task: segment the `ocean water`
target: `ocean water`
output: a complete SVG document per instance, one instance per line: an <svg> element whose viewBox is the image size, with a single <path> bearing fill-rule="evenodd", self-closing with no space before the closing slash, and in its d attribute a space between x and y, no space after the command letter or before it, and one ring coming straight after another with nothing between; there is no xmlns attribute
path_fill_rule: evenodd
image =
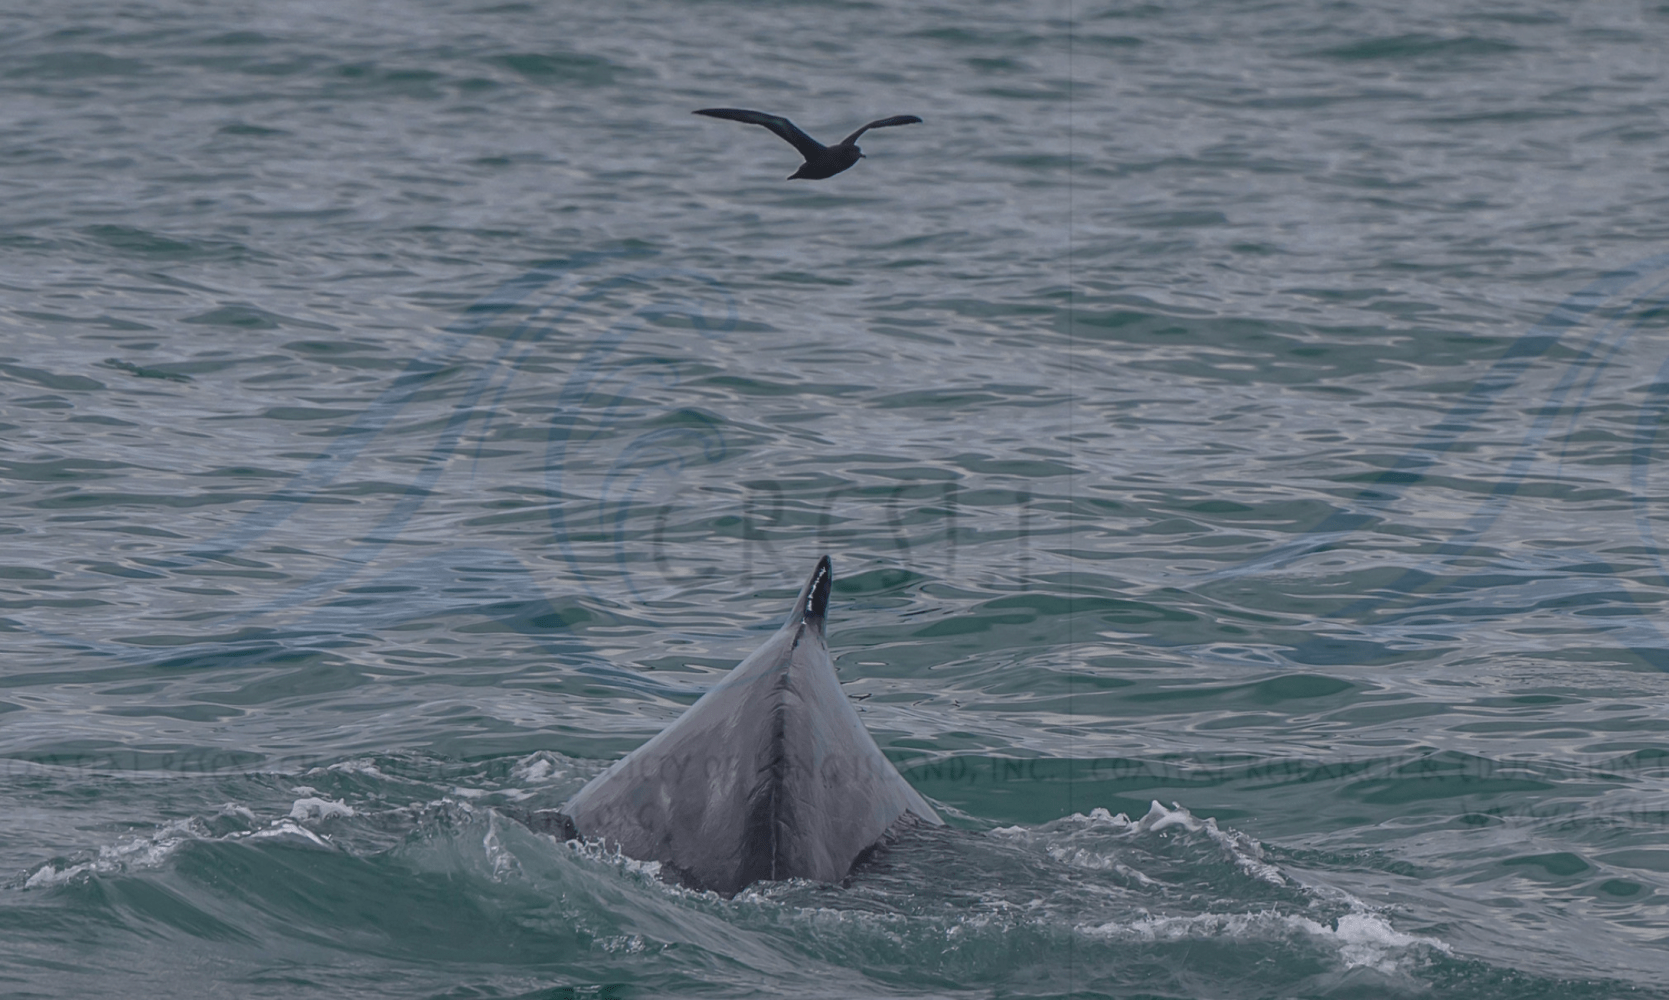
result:
<svg viewBox="0 0 1669 1000"><path fill-rule="evenodd" d="M16 997L1669 997L1669 460L1663 433L1669 400L1669 7L1649 3L1181 3L646 2L65 2L0 13L0 990ZM774 628L820 553L836 562L829 638L845 686L880 745L951 825L908 833L841 886L775 882L727 899L666 885L650 866L531 832L516 813L552 806L673 718ZM715 104L782 112L827 142L885 114L926 119L864 136L865 161L827 182L785 182L799 158L764 129L689 114Z"/></svg>

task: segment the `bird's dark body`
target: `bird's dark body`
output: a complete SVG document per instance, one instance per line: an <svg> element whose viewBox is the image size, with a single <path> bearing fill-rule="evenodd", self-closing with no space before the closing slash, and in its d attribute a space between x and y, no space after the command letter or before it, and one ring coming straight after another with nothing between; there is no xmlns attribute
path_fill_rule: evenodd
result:
<svg viewBox="0 0 1669 1000"><path fill-rule="evenodd" d="M912 115L895 116L870 122L833 146L823 146L784 117L743 109L713 108L698 110L692 113L763 126L794 146L806 160L788 179L826 179L847 170L864 156L855 141L865 132L874 128L920 123L923 119Z"/></svg>
<svg viewBox="0 0 1669 1000"><path fill-rule="evenodd" d="M662 862L665 870L693 887L733 894L753 882L797 877L836 883L907 813L936 826L943 822L883 755L841 689L823 635L832 568L825 556L803 589L786 624L670 726L582 788L556 813L534 814L535 825L571 837L598 838L632 858Z"/></svg>
<svg viewBox="0 0 1669 1000"><path fill-rule="evenodd" d="M864 156L856 145L838 145L824 149L816 158L808 158L788 179L825 179L842 172L854 165Z"/></svg>

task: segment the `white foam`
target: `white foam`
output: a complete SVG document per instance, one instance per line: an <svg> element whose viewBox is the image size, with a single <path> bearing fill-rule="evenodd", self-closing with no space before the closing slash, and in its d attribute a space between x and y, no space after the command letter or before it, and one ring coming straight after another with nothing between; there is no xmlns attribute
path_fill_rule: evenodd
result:
<svg viewBox="0 0 1669 1000"><path fill-rule="evenodd" d="M1103 830L1107 833L1120 836L1163 832L1174 829L1203 834L1215 842L1236 865L1251 876L1277 886L1287 886L1288 880L1276 866L1264 860L1262 847L1254 838L1235 830L1222 831L1213 818L1200 819L1175 802L1170 809L1153 800L1147 813L1134 823L1123 813L1113 814L1104 807L1093 808L1088 815L1077 813L1058 822L1063 825ZM1109 870L1146 884L1152 884L1152 880L1126 865L1117 853L1102 846L1077 844L1061 841L1053 831L1040 831L1013 826L994 829L990 833L1012 840L1034 841L1041 838L1050 857L1061 863L1090 870Z"/></svg>
<svg viewBox="0 0 1669 1000"><path fill-rule="evenodd" d="M1409 935L1397 931L1381 916L1368 912L1356 912L1340 916L1332 927L1305 916L1262 910L1257 912L1233 914L1210 913L1175 917L1146 917L1127 923L1112 921L1098 926L1078 928L1085 935L1147 943L1223 938L1246 941L1304 937L1331 949L1346 969L1366 967L1388 975L1401 971L1417 949L1428 948L1450 955L1451 947L1436 939Z"/></svg>
<svg viewBox="0 0 1669 1000"><path fill-rule="evenodd" d="M1451 948L1442 941L1432 938L1414 936L1398 932L1379 916L1371 913L1357 912L1339 917L1331 934L1340 942L1340 953L1348 968L1367 966L1385 971L1386 957L1389 952L1424 946L1451 955ZM1323 933L1327 933L1326 927L1319 927Z"/></svg>
<svg viewBox="0 0 1669 1000"><path fill-rule="evenodd" d="M483 837L483 848L492 869L492 879L496 882L502 882L512 874L523 875L519 860L503 845L498 834L498 819L496 813L489 813L487 823L487 830Z"/></svg>
<svg viewBox="0 0 1669 1000"><path fill-rule="evenodd" d="M1152 832L1158 832L1174 827L1180 827L1189 832L1199 832L1204 826L1203 822L1177 803L1173 803L1174 809L1168 810L1155 800L1150 802L1150 810L1137 823L1138 828Z"/></svg>
<svg viewBox="0 0 1669 1000"><path fill-rule="evenodd" d="M523 758L512 767L510 773L512 778L527 783L547 783L564 776L568 773L568 769L564 767L548 752L540 751Z"/></svg>
<svg viewBox="0 0 1669 1000"><path fill-rule="evenodd" d="M337 763L327 766L326 771L350 774L357 774L377 778L387 778L385 774L379 770L374 761L368 758L362 758Z"/></svg>
<svg viewBox="0 0 1669 1000"><path fill-rule="evenodd" d="M327 841L306 828L298 825L289 818L274 821L269 828L244 834L234 834L233 837L246 836L252 839L266 839L284 837L293 837L307 841L321 847L329 847Z"/></svg>
<svg viewBox="0 0 1669 1000"><path fill-rule="evenodd" d="M1131 827L1132 823L1124 813L1112 814L1104 807L1097 807L1092 809L1090 815L1074 814L1079 818L1091 825L1107 825L1121 830Z"/></svg>
<svg viewBox="0 0 1669 1000"><path fill-rule="evenodd" d="M108 874L159 867L182 843L200 838L203 832L200 822L194 818L168 822L150 837L136 837L118 844L100 846L98 858L60 869L49 863L32 873L24 882L24 888L40 888L67 883L83 875Z"/></svg>
<svg viewBox="0 0 1669 1000"><path fill-rule="evenodd" d="M36 889L66 883L80 875L96 870L96 863L85 863L58 870L49 863L31 874L23 885L27 889Z"/></svg>
<svg viewBox="0 0 1669 1000"><path fill-rule="evenodd" d="M596 943L604 952L635 954L643 952L647 946L641 935L633 934L631 935L618 935L611 937L599 939Z"/></svg>
<svg viewBox="0 0 1669 1000"><path fill-rule="evenodd" d="M658 861L640 861L621 854L618 844L611 848L601 838L590 840L569 840L565 844L577 854L590 860L614 865L625 873L644 876L651 879L658 878L662 864Z"/></svg>
<svg viewBox="0 0 1669 1000"><path fill-rule="evenodd" d="M1174 801L1170 810L1155 801L1151 801L1149 812L1135 824L1136 828L1156 832L1178 825L1191 832L1203 832L1218 844L1237 866L1254 877L1278 886L1284 886L1289 883L1277 867L1263 860L1262 846L1255 839L1237 830L1222 831L1213 817L1201 820Z"/></svg>
<svg viewBox="0 0 1669 1000"><path fill-rule="evenodd" d="M1096 807L1087 815L1076 813L1057 822L1086 826L1111 826L1115 832L1125 832L1133 825L1124 813L1113 815L1105 807ZM1036 828L1017 825L995 828L989 831L992 835L1000 836L1006 839L1034 839L1040 831Z"/></svg>
<svg viewBox="0 0 1669 1000"><path fill-rule="evenodd" d="M292 820L303 821L312 819L323 820L339 817L354 817L357 811L343 802L315 797L306 797L295 800L287 817Z"/></svg>
<svg viewBox="0 0 1669 1000"><path fill-rule="evenodd" d="M49 862L28 875L23 884L24 889L41 888L63 884L79 878L158 867L183 844L196 840L229 842L244 839L292 838L323 847L329 847L328 839L299 824L308 821L323 821L357 816L357 811L344 802L311 795L295 799L287 816L272 820L265 829L233 830L216 836L202 818L195 817L167 822L149 837L135 837L117 844L98 847L98 857L61 868ZM235 818L251 825L259 821L250 808L228 801L219 806L214 816ZM310 786L297 786L297 791L314 792Z"/></svg>

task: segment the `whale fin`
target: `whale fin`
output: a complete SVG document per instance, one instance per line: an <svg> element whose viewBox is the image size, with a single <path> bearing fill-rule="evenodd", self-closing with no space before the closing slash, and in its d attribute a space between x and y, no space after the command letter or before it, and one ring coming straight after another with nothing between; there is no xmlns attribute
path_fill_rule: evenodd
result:
<svg viewBox="0 0 1669 1000"><path fill-rule="evenodd" d="M561 829L584 838L599 838L637 860L658 861L688 885L731 895L755 881L798 877L837 883L905 812L936 826L943 821L884 756L839 686L824 634L833 568L825 555L803 587L785 625L672 724L586 785L560 809Z"/></svg>

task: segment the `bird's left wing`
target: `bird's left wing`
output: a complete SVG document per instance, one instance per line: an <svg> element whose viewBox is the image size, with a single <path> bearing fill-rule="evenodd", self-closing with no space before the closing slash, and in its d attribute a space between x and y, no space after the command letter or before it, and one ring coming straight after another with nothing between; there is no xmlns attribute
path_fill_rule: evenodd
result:
<svg viewBox="0 0 1669 1000"><path fill-rule="evenodd" d="M698 109L692 113L713 117L761 125L791 144L808 160L826 148L796 126L787 118L751 110L724 108Z"/></svg>

